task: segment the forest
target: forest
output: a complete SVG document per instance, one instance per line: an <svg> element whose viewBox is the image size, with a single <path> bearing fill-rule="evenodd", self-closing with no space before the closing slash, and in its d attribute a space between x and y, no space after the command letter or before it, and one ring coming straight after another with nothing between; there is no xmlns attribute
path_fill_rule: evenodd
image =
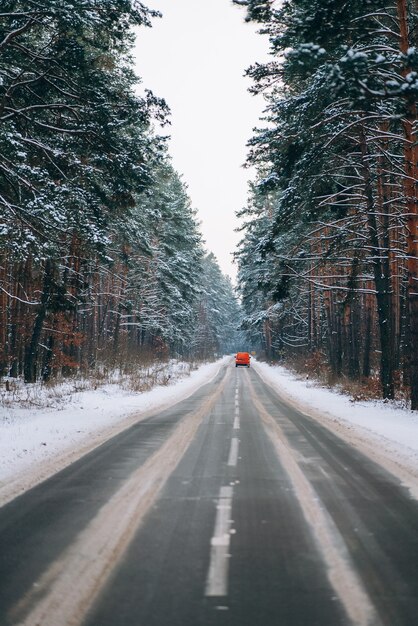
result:
<svg viewBox="0 0 418 626"><path fill-rule="evenodd" d="M258 23L260 33L270 40L270 61L249 67L253 93L265 97L265 114L249 143L248 164L256 168L256 177L251 185L247 206L240 211L242 240L236 255L239 266L239 285L245 317L243 326L271 360L284 359L300 365L308 375L324 377L331 385L346 379L386 399L407 398L412 409L418 410L418 207L417 200L418 164L417 123L418 67L418 5L416 0L288 0L283 2L248 0L235 0L235 4L246 6L247 20Z"/></svg>
<svg viewBox="0 0 418 626"><path fill-rule="evenodd" d="M137 1L123 0L94 1L90 0L2 0L0 18L0 376L22 378L27 384L80 373L87 376L102 365L128 370L140 361L171 358L208 359L234 349L239 306L229 279L222 274L214 256L206 251L185 183L172 166L163 129L169 124L169 109L165 101L144 88L139 96L132 52L134 27L148 27L158 14Z"/></svg>
<svg viewBox="0 0 418 626"><path fill-rule="evenodd" d="M170 358L209 359L247 345L270 361L285 361L331 384L349 380L367 395L407 399L412 409L418 410L418 218L417 185L418 6L416 0L267 0L233 0L269 41L271 60L248 68L252 93L265 101L265 113L249 142L248 164L257 173L250 184L247 205L239 211L241 238L236 254L239 300L213 255L205 249L196 214L181 175L173 168L168 149L170 110L164 99L139 86L132 55L135 28L148 28L159 13L131 0L3 0L0 15L0 376L22 378L27 384L80 373L87 375L103 364L128 370L141 360Z"/></svg>

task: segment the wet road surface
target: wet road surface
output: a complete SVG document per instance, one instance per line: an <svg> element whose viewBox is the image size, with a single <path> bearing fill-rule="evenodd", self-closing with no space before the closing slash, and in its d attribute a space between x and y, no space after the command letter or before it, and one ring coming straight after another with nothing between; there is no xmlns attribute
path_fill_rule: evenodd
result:
<svg viewBox="0 0 418 626"><path fill-rule="evenodd" d="M262 381L255 369L223 367L215 379L187 399L131 427L48 480L0 509L0 624L35 626L181 626L412 626L418 623L418 504L394 477L310 418L290 406Z"/></svg>

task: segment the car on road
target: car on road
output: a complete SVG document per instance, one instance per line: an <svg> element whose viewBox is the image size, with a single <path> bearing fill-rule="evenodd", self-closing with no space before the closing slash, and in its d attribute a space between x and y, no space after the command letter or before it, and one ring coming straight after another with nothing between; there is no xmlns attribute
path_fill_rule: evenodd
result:
<svg viewBox="0 0 418 626"><path fill-rule="evenodd" d="M236 354L235 361L235 367L242 366L250 367L250 361L251 357L249 353L247 352L239 352Z"/></svg>

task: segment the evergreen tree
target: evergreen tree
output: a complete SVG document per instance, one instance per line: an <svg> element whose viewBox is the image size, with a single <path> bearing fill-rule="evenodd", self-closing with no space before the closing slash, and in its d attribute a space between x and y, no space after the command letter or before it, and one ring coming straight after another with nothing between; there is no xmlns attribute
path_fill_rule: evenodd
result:
<svg viewBox="0 0 418 626"><path fill-rule="evenodd" d="M329 1L290 0L277 7L276 3L237 2L248 7L248 18L262 22L262 31L269 34L274 59L268 64L254 66L249 71L254 80L254 92L264 92L268 104L266 118L270 126L257 132L251 143L250 162L260 167L258 189L267 196L275 189L274 219L261 234L265 265L272 264L272 281L278 285L276 296L272 288L273 301L292 308L297 301L298 317L305 322L305 341L302 326L298 332L301 350L314 350L327 345L328 358L336 373L341 372L341 362L351 377L359 377L361 357L364 372L369 372L370 342L364 337L372 315L380 330L380 370L383 396L393 398L395 373L404 358L404 381L410 380L412 407L417 409L418 369L415 355L418 327L416 290L418 253L417 246L416 189L410 182L417 179L414 132L416 117L416 52L413 46L416 21L415 6L399 0L395 3L349 1L343 4ZM375 314L371 314L369 293L376 294ZM292 287L285 294L279 286L289 280ZM409 298L408 315L405 319L405 293ZM331 341L332 333L339 341Z"/></svg>
<svg viewBox="0 0 418 626"><path fill-rule="evenodd" d="M227 354L239 350L243 341L243 337L239 329L241 322L241 309L235 296L232 284L229 278L223 275L213 253L207 253L202 262L201 287L200 298L198 304L198 322L195 337L195 352L205 358L216 355Z"/></svg>
<svg viewBox="0 0 418 626"><path fill-rule="evenodd" d="M142 98L133 93L137 82L130 53L133 42L132 25L150 25L150 18L157 14L138 2L114 0L102 4L85 0L35 1L29 4L15 0L5 0L0 15L0 45L2 52L0 115L0 149L2 156L0 171L0 210L2 225L0 233L0 262L1 367L12 375L24 374L26 382L92 366L101 358L128 360L145 348L160 356L190 352L195 323L202 252L197 224L185 187L167 160L165 141L150 130L153 119L164 123L168 110L164 101L147 91Z"/></svg>
<svg viewBox="0 0 418 626"><path fill-rule="evenodd" d="M132 184L146 184L147 175L146 168L137 166L144 161L146 140L143 136L156 101L150 94L148 101L137 98L132 91L136 79L126 58L132 39L129 29L132 24L147 22L149 13L139 2L134 7L127 1L114 1L100 7L84 0L36 2L27 7L27 3L9 0L3 6L0 18L2 59L0 123L0 148L2 157L0 209L4 216L3 243L16 255L34 254L41 257L56 253L76 229L78 236L94 247L107 244L107 224L131 203Z"/></svg>

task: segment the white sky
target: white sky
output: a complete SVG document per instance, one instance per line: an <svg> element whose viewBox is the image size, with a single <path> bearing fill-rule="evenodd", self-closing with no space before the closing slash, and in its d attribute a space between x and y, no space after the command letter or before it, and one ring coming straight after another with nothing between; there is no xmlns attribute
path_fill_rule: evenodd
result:
<svg viewBox="0 0 418 626"><path fill-rule="evenodd" d="M166 132L171 135L170 150L175 168L182 174L189 191L193 206L197 209L206 246L217 258L223 272L235 277L236 269L232 262L232 254L240 237L234 230L238 223L234 213L246 204L247 184L252 172L242 168L247 152L246 144L262 112L264 103L261 96L254 97L247 92L252 80L243 76L245 69L255 62L267 60L268 42L266 38L256 33L257 26L244 23L245 11L228 0L148 0L145 5L163 12L163 18L154 20L153 29L139 28L136 49L137 73L143 80L143 86L150 89L157 95L165 98L172 111L171 125Z"/></svg>

